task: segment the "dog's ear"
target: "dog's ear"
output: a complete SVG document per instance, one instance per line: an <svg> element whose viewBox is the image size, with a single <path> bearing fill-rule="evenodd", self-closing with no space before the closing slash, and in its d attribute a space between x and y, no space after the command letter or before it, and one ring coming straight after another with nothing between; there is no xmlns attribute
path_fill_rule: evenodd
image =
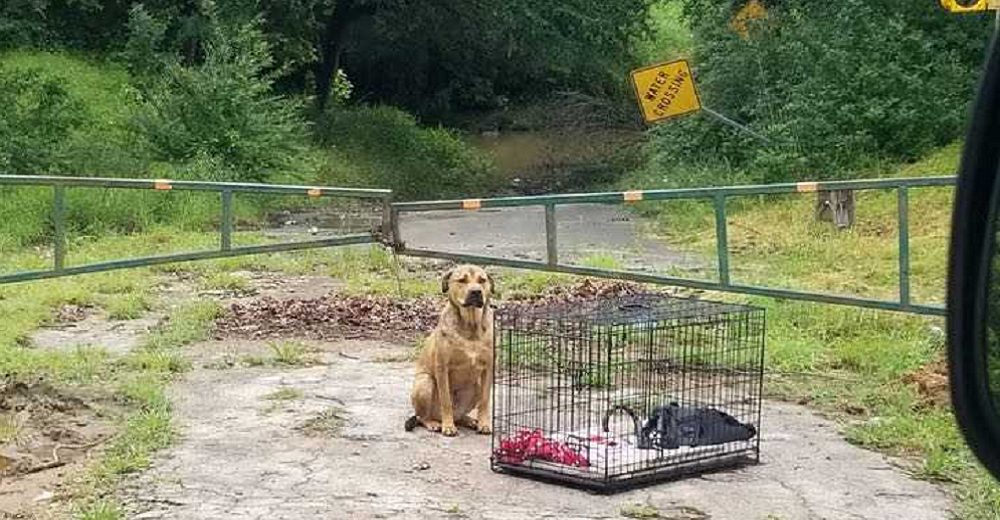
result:
<svg viewBox="0 0 1000 520"><path fill-rule="evenodd" d="M454 272L454 269L450 269L443 275L441 281L441 285L442 293L447 293L449 288L449 282Z"/></svg>

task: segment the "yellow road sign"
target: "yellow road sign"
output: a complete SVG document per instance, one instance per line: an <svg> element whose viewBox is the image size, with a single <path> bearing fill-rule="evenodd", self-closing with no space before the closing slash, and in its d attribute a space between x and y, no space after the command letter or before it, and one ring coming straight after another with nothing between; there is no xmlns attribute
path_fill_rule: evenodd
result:
<svg viewBox="0 0 1000 520"><path fill-rule="evenodd" d="M652 123L694 112L701 110L701 104L687 60L680 60L632 71L633 84L645 121Z"/></svg>
<svg viewBox="0 0 1000 520"><path fill-rule="evenodd" d="M980 12L990 10L1000 10L1000 0L940 0L942 7L954 13L959 13Z"/></svg>

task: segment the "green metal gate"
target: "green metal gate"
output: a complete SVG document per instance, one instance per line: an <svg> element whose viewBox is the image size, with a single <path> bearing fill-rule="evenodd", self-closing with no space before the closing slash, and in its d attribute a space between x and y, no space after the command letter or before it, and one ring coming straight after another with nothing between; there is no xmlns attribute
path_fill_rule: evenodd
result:
<svg viewBox="0 0 1000 520"><path fill-rule="evenodd" d="M397 242L398 251L405 255L607 278L725 292L826 303L928 315L944 315L945 307L913 303L910 296L909 205L908 193L911 188L954 186L955 177L930 177L829 182L813 182L709 188L595 193L543 196L400 203L392 204L393 236ZM734 197L775 194L808 193L834 190L894 190L898 196L899 264L898 295L897 300L883 300L738 284L731 281L727 229L727 200ZM572 204L627 204L642 201L686 200L710 200L714 206L718 273L714 281L569 265L559 262L557 228L557 207ZM490 208L506 208L544 206L547 253L546 262L508 259L490 256L472 255L406 247L406 237L400 235L398 224L400 213L451 210L476 210Z"/></svg>
<svg viewBox="0 0 1000 520"><path fill-rule="evenodd" d="M387 190L231 183L0 175L0 186L27 186L52 188L54 240L54 261L51 269L0 275L0 284L178 262L359 244L386 244L402 255L625 280L708 290L939 316L945 315L945 307L912 302L910 297L909 190L913 188L946 187L955 185L955 177L938 177L820 182L690 189L636 191L398 203L392 203L392 192ZM727 201L734 197L776 194L809 193L834 190L895 190L898 202L899 275L897 300L883 300L733 283L730 273L727 214ZM709 200L714 206L716 231L717 275L715 281L570 265L559 261L557 229L557 207L574 204L628 204L643 201L666 201L671 200ZM66 267L65 191L70 188L112 188L167 191L174 190L218 193L221 212L221 229L218 249L111 261ZM317 197L339 197L374 200L382 206L381 226L371 232L310 241L237 247L232 246L234 195L243 193ZM546 261L516 260L484 255L474 255L408 247L399 227L400 214L448 210L468 210L543 206L547 254Z"/></svg>
<svg viewBox="0 0 1000 520"><path fill-rule="evenodd" d="M90 273L171 263L278 252L295 251L354 244L375 243L380 242L382 232L392 227L388 220L392 194L390 190L362 189L259 184L156 180L112 179L76 177L0 176L0 186L23 186L48 187L52 189L53 263L52 269L12 273L0 276L0 284L69 276ZM107 188L141 190L211 192L219 195L221 229L218 250L196 251L118 260L66 267L65 193L70 188L96 189ZM236 247L232 243L234 225L233 198L238 194L267 194L315 198L334 197L373 199L380 201L383 208L383 228L372 232L316 240Z"/></svg>

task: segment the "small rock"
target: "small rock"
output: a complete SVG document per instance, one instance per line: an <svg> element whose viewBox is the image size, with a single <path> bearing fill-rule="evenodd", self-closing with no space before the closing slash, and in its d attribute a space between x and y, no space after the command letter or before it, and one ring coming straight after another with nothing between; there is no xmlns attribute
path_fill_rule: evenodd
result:
<svg viewBox="0 0 1000 520"><path fill-rule="evenodd" d="M430 469L430 464L426 462L420 462L413 465L413 470L424 471Z"/></svg>
<svg viewBox="0 0 1000 520"><path fill-rule="evenodd" d="M44 491L34 498L34 502L38 503L39 502L44 502L52 500L54 497L54 493L48 491Z"/></svg>
<svg viewBox="0 0 1000 520"><path fill-rule="evenodd" d="M359 456L362 454L358 451L353 451L352 454L354 456Z"/></svg>
<svg viewBox="0 0 1000 520"><path fill-rule="evenodd" d="M366 495L370 497L375 497L379 496L378 493L374 492L366 492Z"/></svg>
<svg viewBox="0 0 1000 520"><path fill-rule="evenodd" d="M364 448L368 448L369 447L369 443L362 443L362 447Z"/></svg>
<svg viewBox="0 0 1000 520"><path fill-rule="evenodd" d="M471 466L472 465L472 461L468 460L467 459L464 463L464 465L469 466Z"/></svg>

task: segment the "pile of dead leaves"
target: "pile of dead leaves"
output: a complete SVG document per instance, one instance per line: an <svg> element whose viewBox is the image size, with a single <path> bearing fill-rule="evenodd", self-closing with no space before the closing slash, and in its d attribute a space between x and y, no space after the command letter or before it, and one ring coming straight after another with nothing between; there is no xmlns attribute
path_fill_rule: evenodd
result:
<svg viewBox="0 0 1000 520"><path fill-rule="evenodd" d="M934 407L947 407L950 403L950 388L946 362L942 359L929 364L914 372L907 374L902 378L904 383L916 386L923 406Z"/></svg>
<svg viewBox="0 0 1000 520"><path fill-rule="evenodd" d="M57 309L55 317L55 321L59 323L73 323L82 321L87 318L93 309L89 306L84 306L72 304L64 304Z"/></svg>
<svg viewBox="0 0 1000 520"><path fill-rule="evenodd" d="M383 296L350 296L333 294L314 299L279 299L266 297L245 303L234 303L216 323L216 338L239 337L254 339L271 339L283 337L299 337L311 339L354 338L383 338L407 334L417 334L429 332L436 323L442 301L436 298L401 299ZM633 283L584 280L571 286L554 286L539 294L527 295L513 295L505 306L519 306L538 307L546 305L588 301L596 298L625 296L642 292L642 286Z"/></svg>
<svg viewBox="0 0 1000 520"><path fill-rule="evenodd" d="M234 303L216 323L216 337L236 336L257 339L295 336L313 339L327 339L337 337L380 337L401 333L429 331L436 322L439 307L435 300L425 298L404 300L378 296L355 296L330 295L314 299L278 299L267 297L245 303Z"/></svg>
<svg viewBox="0 0 1000 520"><path fill-rule="evenodd" d="M645 292L641 284L619 281L596 281L589 279L585 279L572 285L562 286L553 286L540 293L530 294L512 295L510 300L518 305L527 305L531 307L538 307L553 304L561 304L583 302L606 297L620 297L634 295Z"/></svg>

